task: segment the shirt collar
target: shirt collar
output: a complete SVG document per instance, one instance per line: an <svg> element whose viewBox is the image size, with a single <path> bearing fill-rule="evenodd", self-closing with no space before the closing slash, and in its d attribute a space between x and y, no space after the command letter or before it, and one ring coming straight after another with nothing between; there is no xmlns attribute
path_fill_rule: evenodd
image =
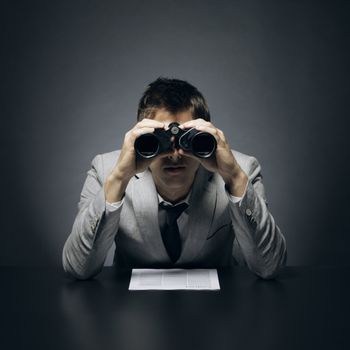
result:
<svg viewBox="0 0 350 350"><path fill-rule="evenodd" d="M184 199L180 201L175 204L173 204L165 200L161 197L159 193L157 193L158 195L158 203L164 203L165 205L176 206L182 203L187 203L185 204L189 205L189 200L192 190L192 188Z"/></svg>

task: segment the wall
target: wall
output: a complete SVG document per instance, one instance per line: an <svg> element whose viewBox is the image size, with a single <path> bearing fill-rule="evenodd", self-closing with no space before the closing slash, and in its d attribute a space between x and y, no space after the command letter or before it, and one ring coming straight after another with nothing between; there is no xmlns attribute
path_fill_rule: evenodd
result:
<svg viewBox="0 0 350 350"><path fill-rule="evenodd" d="M94 155L119 148L125 132L135 124L137 103L147 84L159 76L175 77L187 80L197 86L207 98L215 125L224 130L232 148L257 157L261 164L271 212L287 238L290 265L347 263L350 250L349 222L346 218L349 208L348 162L349 60L349 1L182 1L159 0L146 2L131 0L127 1L2 1L3 29L3 108L2 124L4 148L2 169L3 197L1 212L3 216L0 243L0 265L60 265L62 247L71 229L81 188Z"/></svg>

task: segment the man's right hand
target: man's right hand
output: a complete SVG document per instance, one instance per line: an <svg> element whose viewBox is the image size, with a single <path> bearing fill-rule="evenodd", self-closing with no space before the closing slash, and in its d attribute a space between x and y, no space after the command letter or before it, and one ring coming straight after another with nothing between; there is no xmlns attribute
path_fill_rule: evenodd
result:
<svg viewBox="0 0 350 350"><path fill-rule="evenodd" d="M134 147L135 140L141 135L154 132L155 128L165 128L165 123L146 118L139 122L130 130L125 135L124 140L120 155L117 163L110 174L107 178L104 185L105 197L107 202L111 203L120 201L123 197L128 183L132 177L136 174L144 171L156 157L151 159L137 159Z"/></svg>

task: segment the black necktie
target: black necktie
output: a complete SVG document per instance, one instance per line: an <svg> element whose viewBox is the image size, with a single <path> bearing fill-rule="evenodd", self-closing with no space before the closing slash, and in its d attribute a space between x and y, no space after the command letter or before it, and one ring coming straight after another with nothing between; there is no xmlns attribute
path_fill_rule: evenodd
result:
<svg viewBox="0 0 350 350"><path fill-rule="evenodd" d="M181 214L188 206L185 202L175 206L166 205L164 203L160 203L161 207L166 210L167 214L167 222L165 228L161 231L163 242L170 258L174 264L178 259L181 253L181 242L178 225L177 224L177 219Z"/></svg>

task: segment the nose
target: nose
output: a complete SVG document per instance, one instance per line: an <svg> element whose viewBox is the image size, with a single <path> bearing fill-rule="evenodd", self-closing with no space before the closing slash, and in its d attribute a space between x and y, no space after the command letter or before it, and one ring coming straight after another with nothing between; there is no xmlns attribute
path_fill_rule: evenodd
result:
<svg viewBox="0 0 350 350"><path fill-rule="evenodd" d="M175 162L179 160L180 158L181 160L181 156L179 152L179 149L174 147L171 154L168 155L168 158Z"/></svg>

